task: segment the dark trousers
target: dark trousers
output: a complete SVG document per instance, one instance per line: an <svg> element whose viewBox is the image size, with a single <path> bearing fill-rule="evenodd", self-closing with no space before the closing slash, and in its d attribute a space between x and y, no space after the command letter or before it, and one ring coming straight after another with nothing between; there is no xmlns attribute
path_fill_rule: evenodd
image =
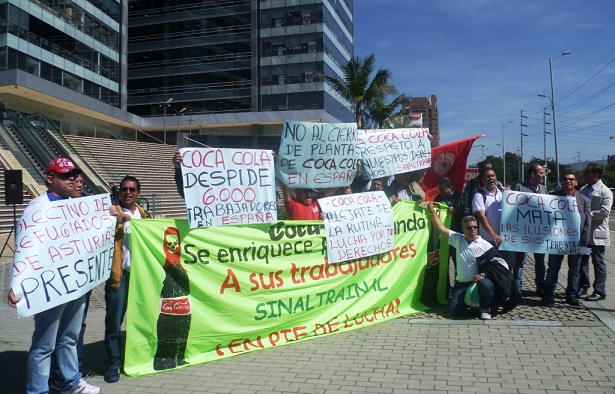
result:
<svg viewBox="0 0 615 394"><path fill-rule="evenodd" d="M587 245L592 250L590 255L584 255L581 257L580 272L580 289L588 289L590 286L589 262L590 258L594 267L594 285L593 283L594 292L602 296L606 296L606 285L607 271L605 259L605 245L596 246L598 245Z"/></svg>
<svg viewBox="0 0 615 394"><path fill-rule="evenodd" d="M472 285L473 281L465 282L460 282L456 281L452 293L452 297L449 305L449 309L453 317L462 317L465 313L468 307L464 302L466 290ZM493 283L489 279L485 278L477 282L480 299L479 304L479 309L482 311L488 311L492 303L495 290Z"/></svg>
<svg viewBox="0 0 615 394"><path fill-rule="evenodd" d="M555 300L555 291L557 284L558 275L565 255L549 255L548 262L548 266L544 290L544 298L551 300ZM576 254L577 255L568 255L568 269L566 295L566 298L569 299L578 297L579 289L579 271L580 255Z"/></svg>
<svg viewBox="0 0 615 394"><path fill-rule="evenodd" d="M129 272L124 272L121 279L120 287L116 291L110 287L108 281L105 287L106 315L105 320L105 348L107 355L107 365L108 369L119 369L121 366L121 348L120 339L121 327L126 311L129 277Z"/></svg>

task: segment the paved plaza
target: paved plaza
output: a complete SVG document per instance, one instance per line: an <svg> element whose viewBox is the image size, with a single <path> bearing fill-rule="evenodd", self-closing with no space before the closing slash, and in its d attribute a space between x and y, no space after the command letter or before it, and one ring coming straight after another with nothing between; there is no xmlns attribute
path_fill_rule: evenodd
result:
<svg viewBox="0 0 615 394"><path fill-rule="evenodd" d="M559 298L554 307L541 307L533 293L533 260L527 263L524 278L525 297L521 305L511 313L487 322L476 320L451 320L445 307L401 318L359 330L193 366L180 370L139 377L122 376L120 383L108 384L103 381L105 352L103 343L104 323L104 298L102 285L94 290L87 322L84 368L88 375L87 382L101 387L103 393L415 393L455 393L464 392L487 393L615 393L615 246L607 249L609 279L607 285L609 296L601 302L585 302L583 307L569 307ZM17 320L15 311L4 302L0 303L0 393L25 393L25 373L27 353L30 344L33 322L31 318ZM0 263L0 290L4 298L9 289L11 264L4 257ZM557 293L564 294L560 284ZM562 275L559 283L566 283Z"/></svg>

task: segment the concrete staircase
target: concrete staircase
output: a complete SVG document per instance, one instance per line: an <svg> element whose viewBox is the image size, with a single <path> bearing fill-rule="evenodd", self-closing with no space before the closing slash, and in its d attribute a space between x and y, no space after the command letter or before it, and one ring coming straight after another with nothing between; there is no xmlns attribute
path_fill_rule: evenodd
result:
<svg viewBox="0 0 615 394"><path fill-rule="evenodd" d="M66 138L77 151L108 183L113 182L118 186L122 178L126 175L135 176L141 182L141 197L148 200L148 211L158 218L186 218L185 203L178 193L175 185L172 159L177 147L165 144L97 138L82 136L66 135Z"/></svg>

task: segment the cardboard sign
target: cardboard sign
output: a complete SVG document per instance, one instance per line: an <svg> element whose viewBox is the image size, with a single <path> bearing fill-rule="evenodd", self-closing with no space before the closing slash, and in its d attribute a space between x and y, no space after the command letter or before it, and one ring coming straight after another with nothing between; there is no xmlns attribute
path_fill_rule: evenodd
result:
<svg viewBox="0 0 615 394"><path fill-rule="evenodd" d="M393 213L390 202L383 191L343 195L318 199L321 210L325 215L325 225L327 244L327 255L330 262L341 262L387 252L393 248L394 231L393 226Z"/></svg>
<svg viewBox="0 0 615 394"><path fill-rule="evenodd" d="M39 198L32 201L28 206L17 224L15 234L15 250L11 285L16 297L21 299L17 305L18 317L27 317L78 298L109 278L114 245L114 235L116 218L109 215L109 209L112 205L109 193L75 199L67 199L51 202Z"/></svg>
<svg viewBox="0 0 615 394"><path fill-rule="evenodd" d="M180 150L183 158L182 173L188 220L192 228L238 224L267 223L277 220L277 202L275 188L275 179L273 155L271 151L263 150L233 149L201 148L185 148Z"/></svg>
<svg viewBox="0 0 615 394"><path fill-rule="evenodd" d="M278 155L280 160L276 168L276 174L279 180L292 188L307 188L340 187L350 185L355 177L359 160L359 154L357 134L357 128L355 123L321 123L286 121L283 130Z"/></svg>
<svg viewBox="0 0 615 394"><path fill-rule="evenodd" d="M580 228L580 217L575 197L556 196L505 190L503 197L500 235L502 239L501 250L542 253L547 254L579 254Z"/></svg>
<svg viewBox="0 0 615 394"><path fill-rule="evenodd" d="M430 129L424 128L409 128L407 129L393 129L359 130L358 135L363 175L365 179L373 179L427 168L431 166L431 145L428 137Z"/></svg>

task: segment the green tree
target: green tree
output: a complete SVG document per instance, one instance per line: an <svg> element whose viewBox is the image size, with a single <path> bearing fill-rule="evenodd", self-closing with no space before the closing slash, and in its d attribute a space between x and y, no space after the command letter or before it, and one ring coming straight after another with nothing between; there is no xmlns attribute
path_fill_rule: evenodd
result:
<svg viewBox="0 0 615 394"><path fill-rule="evenodd" d="M324 75L322 76L331 88L344 99L351 103L351 109L355 115L355 119L358 128L363 128L363 117L367 108L379 101L383 101L389 95L397 94L397 90L390 82L392 73L387 69L380 69L375 73L374 78L370 80L372 74L374 70L375 60L375 55L371 54L364 58L356 57L352 58L347 64L342 67L343 76L343 80Z"/></svg>
<svg viewBox="0 0 615 394"><path fill-rule="evenodd" d="M409 98L404 94L398 96L389 103L387 103L381 100L377 100L366 108L364 116L365 120L364 127L384 128L400 128L409 126L412 119L409 115L402 114L401 109L397 110L403 103L409 101Z"/></svg>

